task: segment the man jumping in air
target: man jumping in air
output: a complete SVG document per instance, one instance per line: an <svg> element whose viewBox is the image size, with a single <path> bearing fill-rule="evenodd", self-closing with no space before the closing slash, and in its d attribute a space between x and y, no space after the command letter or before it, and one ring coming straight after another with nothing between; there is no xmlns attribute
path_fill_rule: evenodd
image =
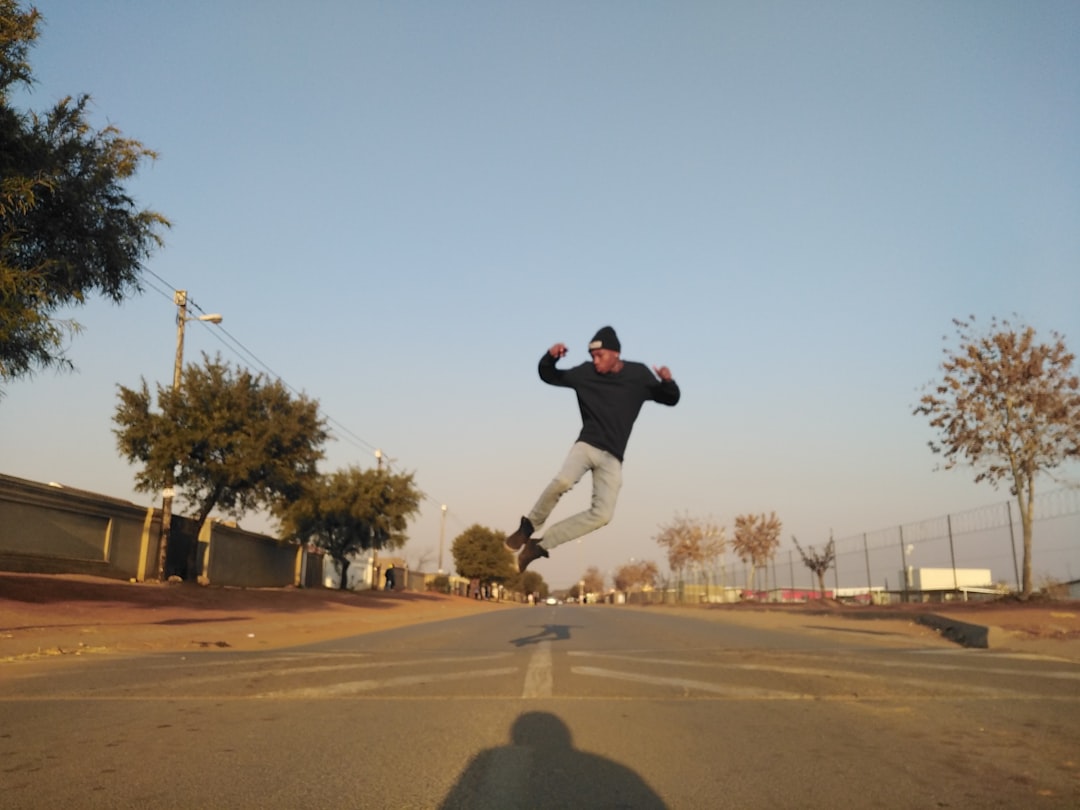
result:
<svg viewBox="0 0 1080 810"><path fill-rule="evenodd" d="M521 518L519 528L504 541L508 549L518 552L518 568L522 573L533 560L549 556L550 549L600 528L611 521L622 480L622 461L632 428L643 404L650 400L673 407L680 400L680 390L667 366L654 367L652 372L645 364L620 359L621 345L612 326L604 326L589 344L591 361L566 370L558 369L555 363L569 351L564 343L554 344L539 360L539 376L548 384L571 388L576 392L583 426L561 469L543 492L530 513ZM578 483L587 470L592 472L593 490L590 508L552 525L542 538L533 538L531 534L543 525L561 497Z"/></svg>

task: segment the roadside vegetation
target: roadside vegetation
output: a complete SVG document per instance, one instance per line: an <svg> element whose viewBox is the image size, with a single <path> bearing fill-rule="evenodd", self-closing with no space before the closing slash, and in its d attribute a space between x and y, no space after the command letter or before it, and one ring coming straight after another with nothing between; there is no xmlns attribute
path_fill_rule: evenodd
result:
<svg viewBox="0 0 1080 810"><path fill-rule="evenodd" d="M74 370L66 352L68 341L82 329L77 321L60 315L97 295L118 303L141 292L142 264L163 244L162 233L171 225L163 215L138 205L125 186L145 163L154 161L158 154L111 125L96 129L89 120L90 95L67 96L40 113L14 107L14 90L35 84L28 54L37 40L42 19L36 8L25 10L14 0L0 0L0 397L8 385L46 369Z"/></svg>
<svg viewBox="0 0 1080 810"><path fill-rule="evenodd" d="M941 378L923 395L913 413L927 416L939 439L930 442L930 449L944 458L944 470L966 465L974 470L976 483L986 481L996 488L1004 482L1019 507L1023 537L1023 568L1021 596L1027 598L1033 593L1032 570L1034 509L1037 478L1080 456L1080 379L1073 370L1075 356L1066 349L1063 335L1051 331L1049 342L1040 342L1033 327L994 319L983 332L973 316L955 321L957 345L945 347Z"/></svg>

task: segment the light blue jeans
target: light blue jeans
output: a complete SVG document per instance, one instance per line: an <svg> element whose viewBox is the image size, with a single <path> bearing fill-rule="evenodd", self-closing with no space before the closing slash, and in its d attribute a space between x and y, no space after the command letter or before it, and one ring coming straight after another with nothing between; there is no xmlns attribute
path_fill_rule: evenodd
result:
<svg viewBox="0 0 1080 810"><path fill-rule="evenodd" d="M537 531L544 524L561 497L576 485L587 471L592 471L593 490L590 509L571 516L553 525L544 533L540 545L549 550L604 526L612 519L618 494L622 483L622 463L609 453L583 442L576 442L572 447L560 471L548 485L527 517Z"/></svg>

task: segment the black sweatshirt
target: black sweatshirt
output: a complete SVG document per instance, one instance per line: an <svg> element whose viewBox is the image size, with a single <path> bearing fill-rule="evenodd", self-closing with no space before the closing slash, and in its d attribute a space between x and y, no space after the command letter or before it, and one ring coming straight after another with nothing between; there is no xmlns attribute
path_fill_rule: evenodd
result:
<svg viewBox="0 0 1080 810"><path fill-rule="evenodd" d="M564 371L556 367L557 360L546 351L539 361L539 376L548 384L571 388L576 392L583 425L578 440L610 453L622 461L632 428L643 404L650 400L673 407L680 400L680 389L674 381L661 382L646 365L638 362L624 361L621 371L605 374L598 373L590 361Z"/></svg>

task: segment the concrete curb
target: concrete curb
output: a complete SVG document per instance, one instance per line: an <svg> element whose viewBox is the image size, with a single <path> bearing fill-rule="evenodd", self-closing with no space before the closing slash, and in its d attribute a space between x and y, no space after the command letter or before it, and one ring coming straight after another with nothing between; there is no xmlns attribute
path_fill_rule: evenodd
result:
<svg viewBox="0 0 1080 810"><path fill-rule="evenodd" d="M990 627L971 623L933 613L915 613L885 610L880 612L862 611L851 615L856 615L860 618L873 619L897 619L912 622L933 629L946 639L967 648L980 649L989 649Z"/></svg>
<svg viewBox="0 0 1080 810"><path fill-rule="evenodd" d="M979 649L1049 657L1080 662L1080 640L1070 641L1056 639L1020 638L1010 630L991 625L984 625L967 622L957 618L934 613L914 613L887 609L879 612L863 610L850 613L831 613L854 619L897 619L911 622L932 629L946 640L968 649Z"/></svg>
<svg viewBox="0 0 1080 810"><path fill-rule="evenodd" d="M931 628L938 632L945 638L966 648L989 649L989 627L964 622L934 614L920 614L912 617L917 623Z"/></svg>
<svg viewBox="0 0 1080 810"><path fill-rule="evenodd" d="M946 639L966 648L979 649L988 649L990 645L990 627L966 622L933 613L916 613L886 609L881 611L863 610L855 610L849 613L825 611L820 614L858 620L890 619L912 622L933 629Z"/></svg>
<svg viewBox="0 0 1080 810"><path fill-rule="evenodd" d="M976 649L988 649L990 645L991 630L998 634L997 628L967 622L937 614L898 610L857 608L845 610L811 609L796 614L785 611L778 611L790 615L819 616L856 621L895 620L920 625L932 629L946 640L967 648ZM771 609L767 606L763 606L743 609L757 610L769 613ZM1000 641L999 637L995 642L996 647Z"/></svg>

